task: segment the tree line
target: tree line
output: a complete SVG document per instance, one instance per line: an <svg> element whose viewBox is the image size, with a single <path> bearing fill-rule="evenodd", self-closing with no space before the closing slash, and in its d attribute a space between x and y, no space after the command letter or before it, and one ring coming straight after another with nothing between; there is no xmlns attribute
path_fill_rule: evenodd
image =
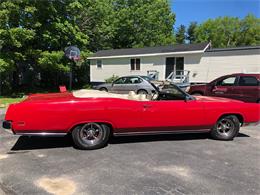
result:
<svg viewBox="0 0 260 195"><path fill-rule="evenodd" d="M203 42L211 40L214 47L223 47L235 45L252 45L259 44L259 20L251 15L242 20L226 17L213 20L209 20L201 24L193 23L188 27L187 32L185 27L181 26L175 34L173 27L175 23L175 15L172 11L168 0L77 0L73 1L67 0L46 0L42 1L34 0L0 0L0 91L4 94L8 94L19 91L31 92L35 90L44 89L48 90L55 89L60 85L68 85L69 79L69 73L71 66L74 74L73 87L80 87L89 82L89 65L86 59L90 54L102 49L135 48L166 45L178 43L184 43ZM82 60L76 65L64 57L64 49L70 45L74 45L80 48Z"/></svg>
<svg viewBox="0 0 260 195"><path fill-rule="evenodd" d="M196 22L191 22L188 27L183 26L185 25L180 25L175 32L176 42L180 44L185 43L193 43L206 42L211 41L213 47L218 48L232 47L245 46L249 46L260 45L260 19L250 14L242 19L235 17L219 17L215 19L210 19L200 24Z"/></svg>

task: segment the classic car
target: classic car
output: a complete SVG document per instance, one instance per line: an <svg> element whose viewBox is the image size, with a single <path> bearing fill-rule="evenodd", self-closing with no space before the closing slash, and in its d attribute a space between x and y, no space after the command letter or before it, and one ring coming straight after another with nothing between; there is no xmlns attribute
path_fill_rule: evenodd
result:
<svg viewBox="0 0 260 195"><path fill-rule="evenodd" d="M106 83L95 86L93 88L98 90L116 93L124 94L128 94L130 90L131 91L134 91L138 94L150 94L154 92L154 88L151 86L149 82L154 79L147 76L124 76L115 80L114 82L110 83Z"/></svg>
<svg viewBox="0 0 260 195"><path fill-rule="evenodd" d="M11 129L13 133L17 135L36 136L63 136L71 133L74 142L77 147L81 149L95 149L103 147L107 144L111 135L115 136L132 135L161 134L177 133L208 132L214 139L225 140L232 140L238 133L241 126L259 123L260 119L259 112L260 108L260 104L252 103L245 103L240 101L223 98L200 96L191 96L174 85L167 87L167 90L160 91L153 85L156 92L151 97L144 94L136 95L133 91L126 95L109 93L96 90L88 91L83 90L71 93L70 92L47 94L37 94L31 95L26 99L19 103L10 105L8 109L2 126L7 129Z"/></svg>
<svg viewBox="0 0 260 195"><path fill-rule="evenodd" d="M226 75L218 78L207 84L192 85L189 90L188 93L192 95L197 95L214 96L219 97L230 98L239 100L247 102L256 102L260 103L260 74L254 73L255 74L246 73L248 74L242 73L235 73L237 74Z"/></svg>

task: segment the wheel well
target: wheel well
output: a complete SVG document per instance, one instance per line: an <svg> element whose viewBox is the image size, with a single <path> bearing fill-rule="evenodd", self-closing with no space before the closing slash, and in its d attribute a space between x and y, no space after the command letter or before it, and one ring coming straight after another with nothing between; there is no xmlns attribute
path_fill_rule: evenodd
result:
<svg viewBox="0 0 260 195"><path fill-rule="evenodd" d="M221 118L225 116L234 115L236 116L241 124L242 125L244 121L244 119L242 115L241 114L233 113L227 113L229 114L224 114L219 117L218 120Z"/></svg>
<svg viewBox="0 0 260 195"><path fill-rule="evenodd" d="M110 133L113 134L113 131L114 129L112 124L107 122L96 122L92 121L92 122L100 124L104 124L108 126L109 126L110 130L111 130ZM76 128L77 126L81 126L89 122L84 122L86 123L83 122L75 125L71 128L70 129L68 132L69 133L71 133L75 127Z"/></svg>
<svg viewBox="0 0 260 195"><path fill-rule="evenodd" d="M105 89L105 90L109 90L105 87L100 87L99 91L100 90Z"/></svg>
<svg viewBox="0 0 260 195"><path fill-rule="evenodd" d="M139 89L138 88L137 93L140 91L144 91L148 93L149 92L145 89Z"/></svg>
<svg viewBox="0 0 260 195"><path fill-rule="evenodd" d="M201 91L193 91L191 94L191 95L198 94L204 95L205 94Z"/></svg>

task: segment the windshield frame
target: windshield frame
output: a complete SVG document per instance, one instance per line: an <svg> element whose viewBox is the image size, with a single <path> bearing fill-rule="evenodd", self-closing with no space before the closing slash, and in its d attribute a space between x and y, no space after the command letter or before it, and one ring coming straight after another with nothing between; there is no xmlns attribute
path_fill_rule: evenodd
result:
<svg viewBox="0 0 260 195"><path fill-rule="evenodd" d="M173 83L170 83L166 85L171 85L175 87L178 91L184 95L184 101L191 100L195 100L197 99L193 96L182 90L180 87ZM162 92L151 82L149 82L155 90L158 95L162 94Z"/></svg>

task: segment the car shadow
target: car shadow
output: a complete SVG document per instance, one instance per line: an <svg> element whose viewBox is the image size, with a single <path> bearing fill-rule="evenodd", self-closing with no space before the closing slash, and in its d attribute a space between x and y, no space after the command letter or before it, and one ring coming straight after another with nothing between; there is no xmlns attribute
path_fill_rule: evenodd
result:
<svg viewBox="0 0 260 195"><path fill-rule="evenodd" d="M69 147L74 147L74 145L71 136L67 135L69 136L61 137L40 137L34 136L30 137L26 136L20 136L15 144L11 149L11 151L29 150L40 149L62 148ZM112 137L109 141L109 144L118 144L131 143L146 142L169 141L181 141L196 140L211 139L208 133L196 133L192 134L188 133L190 134L175 134L153 135L131 136ZM238 133L237 137L250 137L250 136L242 133Z"/></svg>
<svg viewBox="0 0 260 195"><path fill-rule="evenodd" d="M15 144L11 149L11 151L28 150L38 149L57 148L71 147L74 145L70 136L58 137L40 137L34 136L30 137L26 136L20 136Z"/></svg>
<svg viewBox="0 0 260 195"><path fill-rule="evenodd" d="M168 134L154 135L150 135L132 136L126 136L112 137L110 140L110 144L117 144L128 143L147 142L167 141L181 141L190 140L205 139L209 138L209 135L206 133L189 134L191 133L187 134Z"/></svg>
<svg viewBox="0 0 260 195"><path fill-rule="evenodd" d="M109 143L112 144L134 143L141 142L147 142L166 141L181 141L196 140L211 139L209 133L188 133L184 134L170 134L152 135L133 136L125 136L117 137L113 137L111 138ZM251 136L241 133L240 133L236 136L239 137L249 137Z"/></svg>

